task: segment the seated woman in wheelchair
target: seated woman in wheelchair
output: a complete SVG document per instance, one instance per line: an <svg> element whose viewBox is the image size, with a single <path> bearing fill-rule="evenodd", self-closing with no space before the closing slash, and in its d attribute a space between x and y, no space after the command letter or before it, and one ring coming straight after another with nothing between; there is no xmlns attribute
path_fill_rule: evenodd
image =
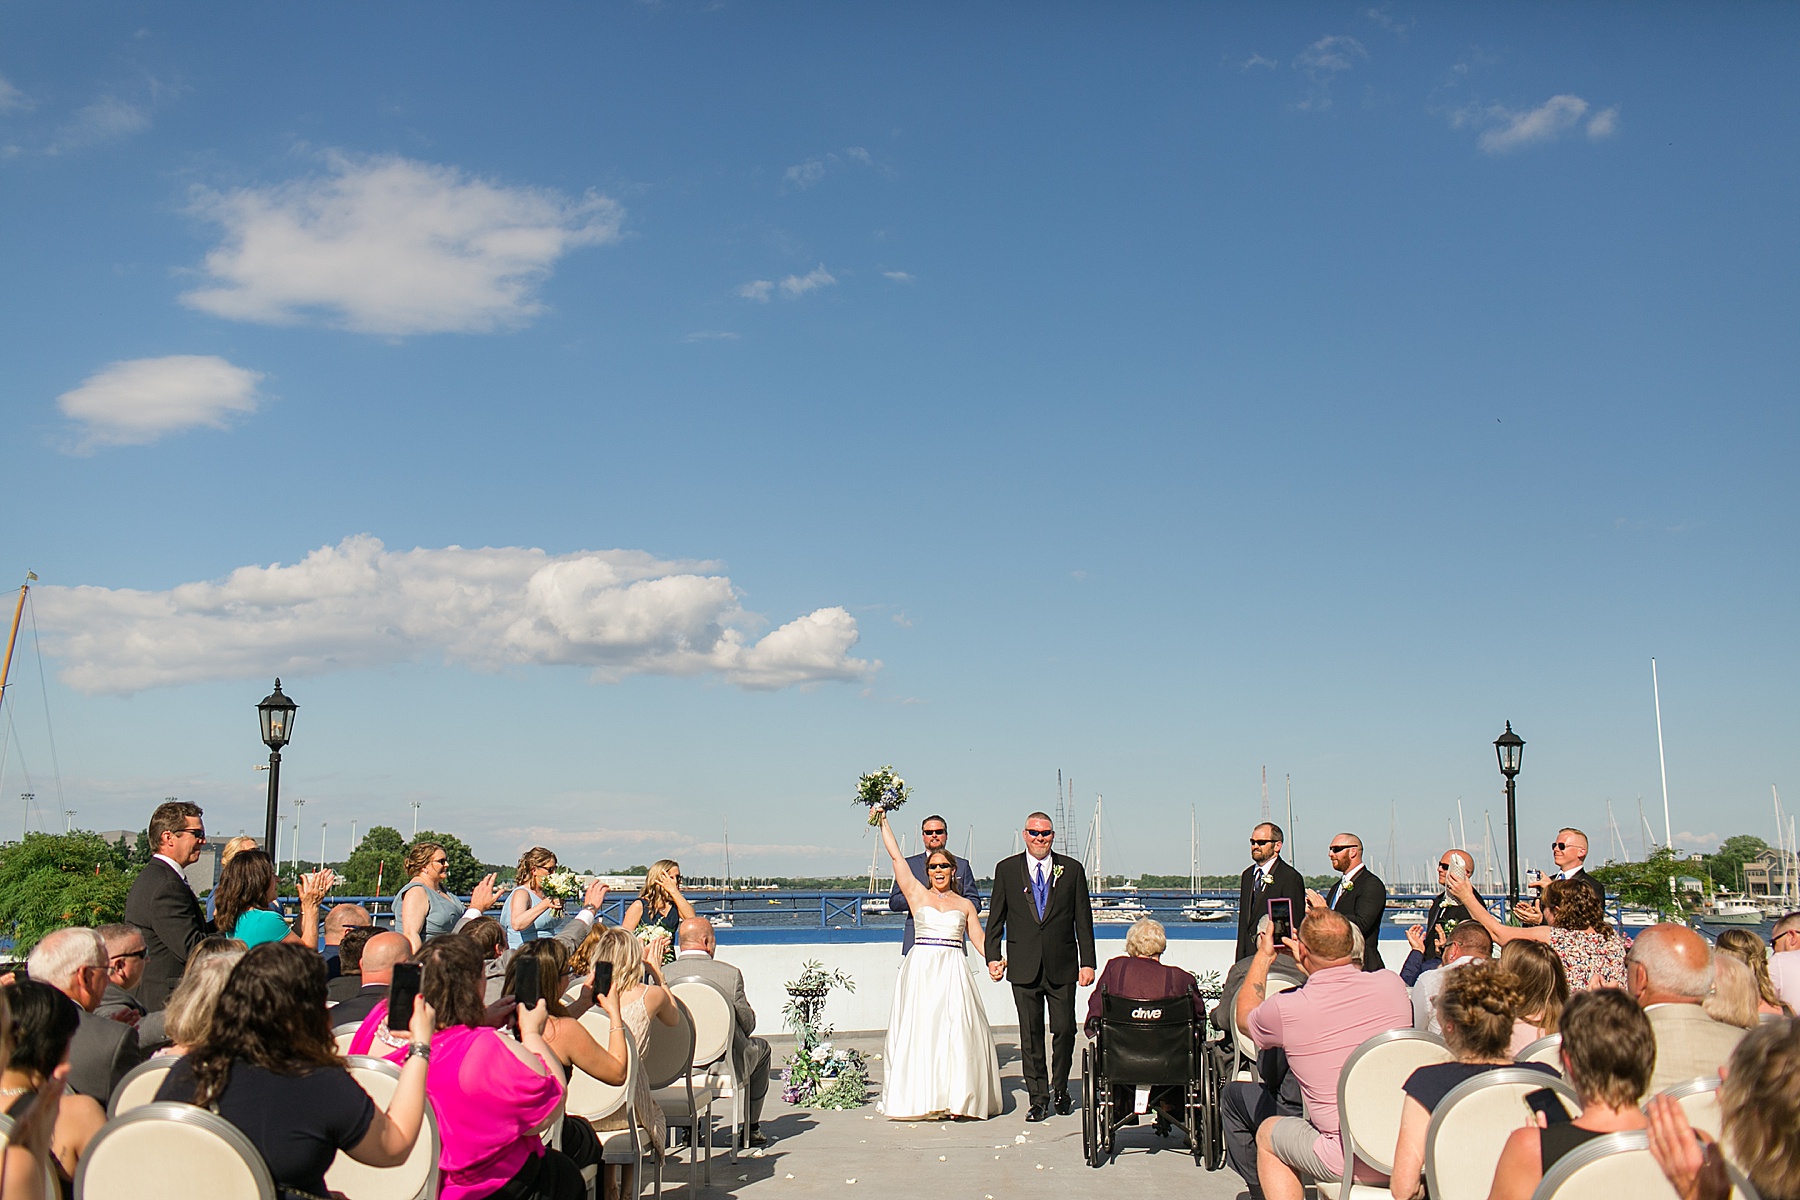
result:
<svg viewBox="0 0 1800 1200"><path fill-rule="evenodd" d="M1105 965L1091 996L1083 1030L1092 1038L1099 1029L1106 995L1139 1000L1155 1000L1185 995L1191 999L1196 1019L1204 1018L1205 1003L1195 977L1186 970L1159 961L1168 944L1163 924L1145 917L1132 924L1125 939L1126 955L1112 959ZM1180 1087L1157 1088L1150 1100L1156 1112L1156 1133L1167 1137L1171 1112L1181 1101ZM1115 1087L1115 1106L1124 1112L1132 1109L1131 1087Z"/></svg>

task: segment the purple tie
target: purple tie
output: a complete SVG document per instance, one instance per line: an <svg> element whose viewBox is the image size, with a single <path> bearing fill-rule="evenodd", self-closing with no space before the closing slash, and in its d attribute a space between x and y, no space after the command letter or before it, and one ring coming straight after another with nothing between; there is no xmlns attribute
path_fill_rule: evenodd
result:
<svg viewBox="0 0 1800 1200"><path fill-rule="evenodd" d="M1043 920L1046 911L1048 894L1047 877L1047 872L1042 870L1034 870L1032 890L1038 919Z"/></svg>

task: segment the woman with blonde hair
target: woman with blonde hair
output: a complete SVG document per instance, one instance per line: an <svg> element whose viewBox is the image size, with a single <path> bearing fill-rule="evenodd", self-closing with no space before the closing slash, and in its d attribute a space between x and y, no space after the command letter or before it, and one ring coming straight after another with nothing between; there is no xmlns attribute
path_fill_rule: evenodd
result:
<svg viewBox="0 0 1800 1200"><path fill-rule="evenodd" d="M218 999L232 970L246 952L242 947L211 953L195 961L191 959L163 1014L165 1034L172 1044L156 1051L156 1056L184 1056L195 1046L205 1041L209 1035Z"/></svg>
<svg viewBox="0 0 1800 1200"><path fill-rule="evenodd" d="M1741 960L1729 954L1714 954L1715 975L1713 989L1700 1006L1714 1021L1744 1029L1754 1029L1760 1021L1756 983L1749 967Z"/></svg>
<svg viewBox="0 0 1800 1200"><path fill-rule="evenodd" d="M1768 950L1761 937L1749 929L1727 929L1720 933L1715 944L1716 951L1740 960L1750 969L1758 997L1758 1013L1765 1019L1794 1016L1793 1010L1780 998L1773 985L1768 966Z"/></svg>
<svg viewBox="0 0 1800 1200"><path fill-rule="evenodd" d="M672 996L662 984L661 964L645 957L637 937L620 929L609 927L596 931L584 990L591 993L593 986L593 963L608 961L613 967L612 993L617 996L617 1008L641 1058L648 1052L652 1019L672 1028L680 1021ZM634 1097L641 1124L660 1156L666 1137L666 1120L651 1094L648 1082L640 1072ZM594 1126L599 1131L626 1128L624 1111Z"/></svg>
<svg viewBox="0 0 1800 1200"><path fill-rule="evenodd" d="M1568 979L1560 958L1548 944L1521 940L1508 943L1501 951L1498 964L1512 975L1517 984L1519 1000L1508 1054L1515 1055L1533 1042L1558 1032L1560 1016L1570 994Z"/></svg>
<svg viewBox="0 0 1800 1200"><path fill-rule="evenodd" d="M543 881L558 868L558 860L553 852L541 846L530 848L520 857L515 875L515 885L507 901L505 926L509 948L516 949L526 943L553 936L562 919L563 905L562 900L543 894Z"/></svg>
<svg viewBox="0 0 1800 1200"><path fill-rule="evenodd" d="M697 915L693 905L680 891L681 871L678 862L665 859L652 864L646 874L639 898L628 907L621 922L622 929L636 933L641 925L653 925L663 930L664 962L672 955L680 922Z"/></svg>
<svg viewBox="0 0 1800 1200"><path fill-rule="evenodd" d="M260 843L256 838L245 835L237 835L227 840L221 849L218 863L221 874L226 866L240 853L245 850L259 848ZM215 920L216 902L219 888L215 886L209 894L206 903L206 916L209 921Z"/></svg>
<svg viewBox="0 0 1800 1200"><path fill-rule="evenodd" d="M1800 1200L1800 1141L1793 1133L1800 1125L1800 1021L1782 1020L1761 1025L1743 1036L1724 1070L1719 1097L1724 1147L1693 1131L1679 1102L1663 1094L1652 1098L1648 1104L1650 1149L1681 1200L1724 1200L1734 1192L1723 1163L1726 1156L1747 1178L1763 1200Z"/></svg>

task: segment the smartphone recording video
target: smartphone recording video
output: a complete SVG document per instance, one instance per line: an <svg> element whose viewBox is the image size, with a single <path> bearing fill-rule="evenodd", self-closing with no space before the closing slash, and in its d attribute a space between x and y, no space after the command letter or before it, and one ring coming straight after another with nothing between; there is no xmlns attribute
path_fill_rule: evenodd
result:
<svg viewBox="0 0 1800 1200"><path fill-rule="evenodd" d="M1288 898L1275 898L1268 901L1273 939L1278 949L1283 940L1293 936L1292 900Z"/></svg>
<svg viewBox="0 0 1800 1200"><path fill-rule="evenodd" d="M389 1004L387 1022L389 1030L395 1033L405 1033L409 1031L416 1001L420 991L422 972L421 964L411 962L400 962L393 965L388 1000Z"/></svg>

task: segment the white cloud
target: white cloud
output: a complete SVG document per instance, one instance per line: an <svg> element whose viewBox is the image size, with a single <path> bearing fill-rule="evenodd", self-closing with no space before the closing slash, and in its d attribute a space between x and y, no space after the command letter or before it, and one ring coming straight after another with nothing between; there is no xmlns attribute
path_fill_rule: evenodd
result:
<svg viewBox="0 0 1800 1200"><path fill-rule="evenodd" d="M807 190L821 182L833 168L846 161L880 171L884 174L892 174L877 162L866 148L857 146L845 148L841 153L832 152L808 159L787 168L783 175L783 185L797 191Z"/></svg>
<svg viewBox="0 0 1800 1200"><path fill-rule="evenodd" d="M783 295L791 299L798 298L818 288L835 285L837 281L822 264L804 276L791 275L781 280L779 286Z"/></svg>
<svg viewBox="0 0 1800 1200"><path fill-rule="evenodd" d="M1240 70L1246 71L1256 68L1276 69L1279 65L1277 61L1258 54L1253 54L1240 64Z"/></svg>
<svg viewBox="0 0 1800 1200"><path fill-rule="evenodd" d="M485 331L522 326L545 309L535 293L558 259L577 248L617 241L625 211L612 200L591 191L577 200L552 189L507 186L451 168L390 156L359 158L334 153L326 158L329 173L269 187L196 192L191 211L222 226L225 240L205 257L203 270L212 283L181 296L193 308L235 320L280 324L316 319L352 331L386 335Z"/></svg>
<svg viewBox="0 0 1800 1200"><path fill-rule="evenodd" d="M1380 7L1366 9L1365 15L1369 20L1398 37L1403 38L1413 25L1413 21L1402 21L1394 16L1389 6L1384 5Z"/></svg>
<svg viewBox="0 0 1800 1200"><path fill-rule="evenodd" d="M737 295L745 299L765 303L769 301L774 285L773 281L767 280L754 280L741 285L737 290Z"/></svg>
<svg viewBox="0 0 1800 1200"><path fill-rule="evenodd" d="M46 152L53 155L65 153L142 131L150 126L150 116L144 107L111 95L103 95L90 104L76 111L60 129Z"/></svg>
<svg viewBox="0 0 1800 1200"><path fill-rule="evenodd" d="M176 355L111 363L56 400L61 413L82 427L82 438L73 450L81 454L100 446L149 444L170 433L196 427L224 428L232 416L253 412L258 404L257 386L264 376L215 356Z"/></svg>
<svg viewBox="0 0 1800 1200"><path fill-rule="evenodd" d="M1294 60L1294 67L1304 72L1312 82L1311 91L1294 106L1302 110L1321 111L1332 106L1330 87L1336 76L1353 68L1356 62L1367 58L1367 51L1357 39L1342 35L1331 35L1321 38L1303 50Z"/></svg>
<svg viewBox="0 0 1800 1200"><path fill-rule="evenodd" d="M844 153L845 157L862 165L871 167L875 165L873 158L869 151L862 147L848 147Z"/></svg>
<svg viewBox="0 0 1800 1200"><path fill-rule="evenodd" d="M823 179L826 173L825 163L819 159L809 159L802 163L790 166L784 174L784 183L794 187L798 190L804 190L813 186Z"/></svg>
<svg viewBox="0 0 1800 1200"><path fill-rule="evenodd" d="M1586 127L1587 136L1593 141L1612 136L1618 130L1619 106L1612 106L1601 111L1589 120Z"/></svg>
<svg viewBox="0 0 1800 1200"><path fill-rule="evenodd" d="M1536 108L1524 111L1510 110L1502 106L1490 106L1473 118L1492 125L1478 139L1479 148L1490 154L1508 153L1527 146L1555 140L1577 124L1589 108L1588 101L1571 94L1561 94L1552 97ZM1461 124L1472 118L1462 115L1455 123Z"/></svg>
<svg viewBox="0 0 1800 1200"><path fill-rule="evenodd" d="M855 619L841 607L820 608L754 639L764 619L742 608L731 582L707 562L659 560L641 551L583 551L557 556L525 547L388 550L374 537L363 534L315 551L294 565L247 566L219 579L154 591L87 586L42 588L37 597L49 653L63 663L59 678L85 693L122 693L209 680L315 674L436 658L489 671L521 666L588 667L595 682L615 682L633 674L716 675L744 689L762 690L871 676L881 664L848 656L860 637Z"/></svg>
<svg viewBox="0 0 1800 1200"><path fill-rule="evenodd" d="M0 113L15 111L28 111L35 105L23 92L4 77L0 77Z"/></svg>
<svg viewBox="0 0 1800 1200"><path fill-rule="evenodd" d="M900 283L911 283L915 281L915 277L908 272L895 270L897 271L883 271L882 274L890 280Z"/></svg>

